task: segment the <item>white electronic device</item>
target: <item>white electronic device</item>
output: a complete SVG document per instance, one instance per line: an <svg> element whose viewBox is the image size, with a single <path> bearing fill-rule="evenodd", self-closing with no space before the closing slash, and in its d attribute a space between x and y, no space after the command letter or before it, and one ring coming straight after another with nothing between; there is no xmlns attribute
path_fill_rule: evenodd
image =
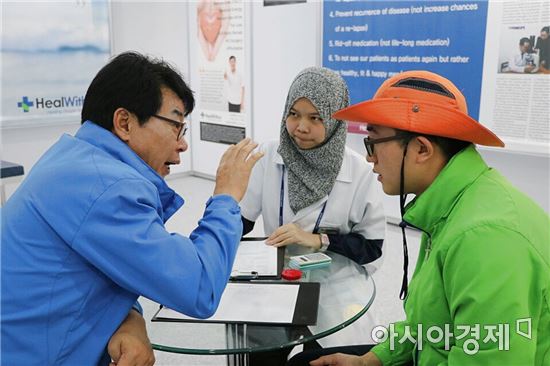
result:
<svg viewBox="0 0 550 366"><path fill-rule="evenodd" d="M317 253L312 253L294 256L290 257L290 261L289 263L290 267L295 268L303 269L323 267L329 265L332 260L329 256L325 254L320 252L315 252Z"/></svg>

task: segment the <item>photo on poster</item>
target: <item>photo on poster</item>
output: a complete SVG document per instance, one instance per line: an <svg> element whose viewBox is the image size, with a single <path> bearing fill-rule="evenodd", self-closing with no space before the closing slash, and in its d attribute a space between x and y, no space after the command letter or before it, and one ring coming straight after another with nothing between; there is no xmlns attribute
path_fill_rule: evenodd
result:
<svg viewBox="0 0 550 366"><path fill-rule="evenodd" d="M245 86L244 81L244 77L238 63L238 61L235 55L231 55L228 59L228 67L224 73L224 89L227 101L227 112L239 113L243 112L244 108Z"/></svg>
<svg viewBox="0 0 550 366"><path fill-rule="evenodd" d="M508 24L502 25L499 49L499 54L498 73L531 74L550 73L550 25L539 23L527 23L512 25Z"/></svg>
<svg viewBox="0 0 550 366"><path fill-rule="evenodd" d="M198 42L206 60L210 62L216 61L217 56L222 46L227 35L227 31L230 20L230 9L228 1L200 0L197 6Z"/></svg>
<svg viewBox="0 0 550 366"><path fill-rule="evenodd" d="M53 120L69 119L79 123L79 115L87 88L96 73L107 61L110 55L109 22L109 5L107 0L87 2L78 1L56 2L37 2L30 6L28 2L7 2L2 5L2 42L1 46L2 100L1 125L5 127L49 123Z"/></svg>

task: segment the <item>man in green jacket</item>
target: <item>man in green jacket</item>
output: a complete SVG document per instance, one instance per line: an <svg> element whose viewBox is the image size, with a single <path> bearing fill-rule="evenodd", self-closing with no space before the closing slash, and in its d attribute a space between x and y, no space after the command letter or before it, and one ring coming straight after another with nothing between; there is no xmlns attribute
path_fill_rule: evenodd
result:
<svg viewBox="0 0 550 366"><path fill-rule="evenodd" d="M468 116L465 98L450 80L429 72L409 71L390 78L380 87L373 99L349 107L335 113L334 118L368 123L369 136L365 140L368 156L386 194L401 196L402 224L404 242L405 266L402 295L405 299L406 319L378 332L383 341L376 346L346 347L343 352L359 354L369 351L360 357L341 353L331 354L338 350L324 350L316 354L330 354L310 363L316 365L550 365L550 221L548 215L530 199L515 188L495 170L488 167L473 145L504 146L501 140L490 131ZM414 227L424 232L415 272L407 290L405 225ZM307 354L290 361L294 365L308 359ZM415 199L405 206L406 193L415 194Z"/></svg>

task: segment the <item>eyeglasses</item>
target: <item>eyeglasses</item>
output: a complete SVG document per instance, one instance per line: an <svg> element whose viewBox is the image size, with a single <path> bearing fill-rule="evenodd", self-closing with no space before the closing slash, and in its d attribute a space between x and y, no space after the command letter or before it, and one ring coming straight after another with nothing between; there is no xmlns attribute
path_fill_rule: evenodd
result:
<svg viewBox="0 0 550 366"><path fill-rule="evenodd" d="M395 135L383 138L375 139L370 139L369 137L365 137L364 140L364 144L367 151L368 156L371 157L374 155L374 145L379 144L377 143L382 143L395 140L398 140L411 138L411 136L402 134L399 134Z"/></svg>
<svg viewBox="0 0 550 366"><path fill-rule="evenodd" d="M178 129L178 133L177 138L178 141L184 137L182 136L185 136L188 129L188 128L185 122L181 122L169 118L154 114L153 117L155 117L163 121L171 124L176 128Z"/></svg>

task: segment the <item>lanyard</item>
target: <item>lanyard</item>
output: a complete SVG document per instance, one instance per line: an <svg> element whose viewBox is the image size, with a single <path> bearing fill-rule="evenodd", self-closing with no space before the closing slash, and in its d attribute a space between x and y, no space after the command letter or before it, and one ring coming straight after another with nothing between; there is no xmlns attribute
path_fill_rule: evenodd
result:
<svg viewBox="0 0 550 366"><path fill-rule="evenodd" d="M284 181L285 171L285 167L283 164L282 169L282 176L281 180L280 197L279 218L279 227L283 225L283 218L284 196ZM318 230L327 205L328 199L324 203L321 210L316 222L315 226L313 230L313 233L317 233Z"/></svg>

